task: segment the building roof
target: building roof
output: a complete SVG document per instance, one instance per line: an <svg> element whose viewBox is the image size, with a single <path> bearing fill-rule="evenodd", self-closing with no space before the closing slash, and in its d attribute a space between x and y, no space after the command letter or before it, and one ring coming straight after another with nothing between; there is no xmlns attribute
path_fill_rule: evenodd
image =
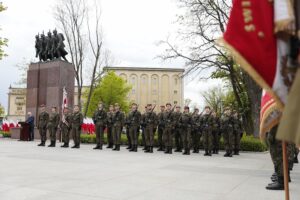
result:
<svg viewBox="0 0 300 200"><path fill-rule="evenodd" d="M164 68L148 67L104 67L104 70L119 70L136 71L168 71L179 72L183 72L186 71L182 68Z"/></svg>

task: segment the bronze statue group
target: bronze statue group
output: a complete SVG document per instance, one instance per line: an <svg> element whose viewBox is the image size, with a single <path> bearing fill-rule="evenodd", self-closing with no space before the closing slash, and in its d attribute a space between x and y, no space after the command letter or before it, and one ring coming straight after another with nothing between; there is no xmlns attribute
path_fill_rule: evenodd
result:
<svg viewBox="0 0 300 200"><path fill-rule="evenodd" d="M172 154L174 147L176 152L183 152L184 155L190 155L190 150L194 153L199 153L201 141L204 152L204 156L211 156L219 153L220 143L221 136L223 137L225 153L224 157L231 157L234 155L239 155L241 137L243 132L241 123L237 112L232 112L229 107L225 108L221 117L218 117L216 113L207 105L203 112L199 114L199 109L195 108L193 113L190 112L189 107L185 106L182 112L180 106L174 105L173 108L170 103L160 106L160 111L157 115L154 111L155 106L148 104L142 114L138 109L137 104L133 103L130 112L126 114L120 110L119 104L110 105L106 112L103 103L100 102L92 118L95 125L96 141L96 147L93 149L103 149L105 131L107 135L107 148L111 148L115 151L120 151L122 131L126 133L128 144L127 149L131 152L137 152L139 144L139 136L142 135L142 142L144 153L153 153L154 146L158 146L157 151L163 151L167 154ZM47 129L51 140L49 147L56 147L56 133L59 127L61 131L63 144L61 147L69 147L69 140L71 135L74 141L72 148L80 148L80 139L81 129L83 122L83 117L78 106L74 106L73 113L66 107L61 118L54 106L49 114L46 110L44 105L41 105L37 122L37 126L41 137L41 142L38 146L45 146ZM157 145L154 139L157 133Z"/></svg>

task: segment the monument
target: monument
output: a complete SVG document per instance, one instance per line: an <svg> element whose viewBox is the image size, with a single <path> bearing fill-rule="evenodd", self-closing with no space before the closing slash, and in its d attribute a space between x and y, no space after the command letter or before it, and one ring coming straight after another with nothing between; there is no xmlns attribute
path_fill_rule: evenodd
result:
<svg viewBox="0 0 300 200"><path fill-rule="evenodd" d="M52 106L56 106L59 112L62 113L63 95L63 88L67 91L68 106L71 107L73 106L74 98L74 80L75 82L74 66L70 63L68 61L65 56L68 54L65 48L64 42L64 38L63 34L59 33L58 34L55 28L52 35L51 31L49 31L46 37L44 33L36 35L36 39L35 44L36 55L39 59L39 62L35 63L31 63L27 72L27 76L26 113L31 111L34 117L35 115L36 123L38 118L39 107L41 104L45 104L48 112Z"/></svg>

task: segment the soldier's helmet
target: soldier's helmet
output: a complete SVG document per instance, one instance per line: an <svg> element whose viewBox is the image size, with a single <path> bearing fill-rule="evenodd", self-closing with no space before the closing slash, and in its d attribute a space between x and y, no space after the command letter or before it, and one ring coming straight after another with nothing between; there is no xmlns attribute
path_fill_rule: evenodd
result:
<svg viewBox="0 0 300 200"><path fill-rule="evenodd" d="M189 107L188 106L184 106L184 110L189 110Z"/></svg>
<svg viewBox="0 0 300 200"><path fill-rule="evenodd" d="M132 103L131 106L137 106L137 104L136 103Z"/></svg>
<svg viewBox="0 0 300 200"><path fill-rule="evenodd" d="M159 107L164 108L165 108L165 105L162 105Z"/></svg>
<svg viewBox="0 0 300 200"><path fill-rule="evenodd" d="M151 104L147 104L147 107L151 107L153 105Z"/></svg>
<svg viewBox="0 0 300 200"><path fill-rule="evenodd" d="M207 109L211 110L210 106L205 106L205 109Z"/></svg>
<svg viewBox="0 0 300 200"><path fill-rule="evenodd" d="M53 31L54 36L55 35L57 34L57 30L55 28Z"/></svg>

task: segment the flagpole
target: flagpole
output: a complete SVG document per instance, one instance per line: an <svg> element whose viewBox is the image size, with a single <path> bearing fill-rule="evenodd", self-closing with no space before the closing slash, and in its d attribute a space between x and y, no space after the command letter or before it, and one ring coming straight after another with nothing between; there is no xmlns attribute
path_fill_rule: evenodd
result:
<svg viewBox="0 0 300 200"><path fill-rule="evenodd" d="M284 182L285 196L285 200L289 200L290 199L289 196L289 182L288 169L289 171L288 167L288 163L287 150L287 146L286 142L283 141L282 144L282 148L283 162L284 178Z"/></svg>

